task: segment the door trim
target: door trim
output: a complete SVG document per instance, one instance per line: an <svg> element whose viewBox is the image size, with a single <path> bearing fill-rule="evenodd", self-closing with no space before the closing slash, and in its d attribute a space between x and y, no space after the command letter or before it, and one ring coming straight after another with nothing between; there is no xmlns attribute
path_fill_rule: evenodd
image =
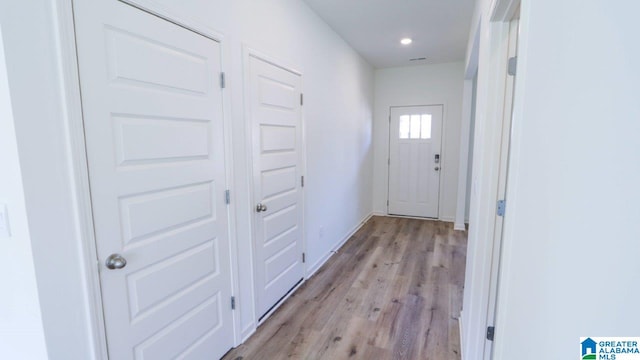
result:
<svg viewBox="0 0 640 360"><path fill-rule="evenodd" d="M89 312L93 354L96 360L108 360L106 332L99 269L100 260L97 254L85 140L79 72L77 53L75 23L73 11L73 0L55 0L53 6L58 50L59 70L62 74L62 97L67 125L66 129L67 137L66 144L72 169L73 184L70 185L75 196L73 204L76 210L79 253L76 259L83 265L87 307ZM178 17L170 11L161 7L154 0L136 0L141 4L147 4L143 7L128 0L118 0L189 30L219 43L221 48L221 67L224 72L226 68L226 46L220 33L191 19ZM232 121L229 112L231 101L227 91L222 91L225 161L225 187L233 192L232 153L230 130ZM238 294L239 290L237 271L237 249L230 243L236 240L236 227L235 205L233 201L228 207L228 227L230 246L232 295ZM239 312L233 311L234 346L240 345ZM49 330L45 326L45 336Z"/></svg>
<svg viewBox="0 0 640 360"><path fill-rule="evenodd" d="M250 256L251 299L252 307L252 323L242 330L242 338L246 339L255 331L257 327L270 317L284 302L290 296L308 279L307 275L308 263L303 263L303 279L295 286L258 321L258 313L256 297L256 285L254 273L255 269L255 230L256 226L253 214L253 206L256 202L252 177L253 171L253 145L251 139L253 129L251 119L251 103L246 100L251 98L250 87L250 57L252 57L263 61L301 77L301 93L304 93L304 80L303 73L295 66L287 62L264 53L244 43L242 47L243 71L243 88L245 131L244 137L246 156L246 171L251 180L247 182L249 198L248 210L250 214L251 229L249 242L251 251ZM307 148L304 106L301 106L301 126L302 136L301 173L306 179ZM303 253L307 253L307 248L305 228L306 211L305 204L306 197L303 186L301 195L302 209L302 221L301 228Z"/></svg>
<svg viewBox="0 0 640 360"><path fill-rule="evenodd" d="M498 11L497 7L507 8L519 5L520 0L493 0L489 13L484 15L479 21L482 25L482 31L478 30L478 36L483 38L481 48L489 47L493 55L480 54L480 62L486 61L485 67L478 74L478 84L477 125L486 120L484 137L490 136L492 140L482 139L484 148L478 159L474 158L474 164L479 161L480 167L476 181L473 185L478 191L476 201L470 207L470 217L474 218L468 233L470 241L478 240L475 254L469 253L468 271L477 271L477 276L473 279L467 278L465 282L464 339L461 350L466 354L477 354L481 360L485 358L487 316L489 303L491 257L493 253L493 243L496 206L495 202L498 188L498 164L482 162L495 157L500 152L494 140L500 137L503 111L504 90L507 62L508 32L510 19L494 21L490 18L492 13L508 16ZM507 194L509 198L508 214L503 227L503 247L501 252L505 254L512 225L508 218L513 216L517 199L510 195L512 186L518 180L511 175L516 173L517 164L510 161L508 165L509 187ZM518 118L520 97L518 89L525 81L523 73L519 73L514 96L510 156L514 157L518 150ZM526 30L521 21L518 55L524 55L526 48L523 41ZM496 299L499 303L503 293L508 291L499 286ZM519 69L525 68L526 57L522 56L518 61ZM494 351L500 347L501 342L499 335L492 345ZM501 263L500 274L508 273L508 264ZM499 316L496 316L495 326L500 329ZM497 118L501 122L498 130ZM523 10L527 8L523 2Z"/></svg>
<svg viewBox="0 0 640 360"><path fill-rule="evenodd" d="M509 22L515 16L521 1L522 0L493 0L491 8L492 10L490 18L492 22Z"/></svg>
<svg viewBox="0 0 640 360"><path fill-rule="evenodd" d="M222 45L224 36L223 34L210 27L193 17L179 14L172 8L162 4L155 0L116 0L151 14L173 23L186 29L218 42Z"/></svg>
<svg viewBox="0 0 640 360"><path fill-rule="evenodd" d="M441 205L443 201L443 190L442 192L443 183L442 178L444 171L439 171L438 177L439 181L438 198L438 203L437 218L420 217L416 217L394 214L389 214L390 176L390 169L389 162L391 154L391 110L394 108L401 108L429 106L442 106L442 115L440 147L441 164L442 166L442 160L445 156L444 151L446 147L445 138L446 138L445 133L446 105L444 102L439 104L417 105L397 105L389 106L387 131L388 135L387 150L387 155L388 161L386 165L387 171L387 178L386 195L387 203L385 213L386 216L411 218L420 219L429 219L450 222L450 219L443 219L441 215Z"/></svg>
<svg viewBox="0 0 640 360"><path fill-rule="evenodd" d="M59 46L59 63L63 86L62 96L67 120L67 144L74 183L71 185L75 194L74 205L76 212L79 236L81 251L77 256L83 266L85 273L86 301L87 307L90 311L90 326L94 343L92 347L96 359L108 359L106 332L99 272L99 267L95 237L89 180L84 130L84 122L80 89L79 69L77 55L75 25L72 0L55 0L55 6Z"/></svg>
<svg viewBox="0 0 640 360"><path fill-rule="evenodd" d="M509 168L511 161L511 152L513 117L514 113L515 87L518 82L517 75L505 75L503 88L499 90L503 95L500 100L502 108L501 115L501 123L499 137L499 146L497 150L499 157L496 178L496 200L508 200L507 194L509 187ZM486 326L496 326L496 320L498 309L498 296L502 263L502 252L506 219L506 215L494 215L491 227L493 231L489 240L491 251L489 257L488 303L485 321ZM508 64L508 59L512 56L518 56L519 27L519 14L518 7L516 7L511 19L503 22L508 25L506 51L503 62ZM495 345L495 341L485 341L484 359L492 359Z"/></svg>

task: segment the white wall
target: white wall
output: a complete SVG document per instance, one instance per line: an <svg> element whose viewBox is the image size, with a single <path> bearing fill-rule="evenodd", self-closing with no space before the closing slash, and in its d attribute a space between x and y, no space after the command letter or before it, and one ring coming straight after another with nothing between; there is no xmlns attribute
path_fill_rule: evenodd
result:
<svg viewBox="0 0 640 360"><path fill-rule="evenodd" d="M519 70L514 120L514 145L507 197L511 207L506 221L504 257L499 294L497 327L502 335L495 344L496 359L523 358L523 350L532 343L541 344L557 358L570 358L578 355L579 336L638 336L640 313L635 310L640 302L640 287L636 286L640 272L640 228L637 223L640 218L640 104L638 97L640 44L637 40L640 24L637 20L640 4L626 1L526 1L522 8L522 31Z"/></svg>
<svg viewBox="0 0 640 360"><path fill-rule="evenodd" d="M232 132L232 167L235 183L231 186L237 233L236 243L242 260L238 263L240 291L237 295L241 317L240 324L244 337L255 329L255 315L252 308L252 289L249 257L251 246L250 221L253 207L248 196L249 191L243 94L243 47L247 46L294 67L302 72L305 97L304 118L307 142L307 162L305 192L305 216L308 273L315 270L360 222L372 212L372 182L373 160L372 137L373 69L300 0L239 1L217 0L192 0L179 2L159 0L152 2L186 22L211 29L223 35L223 65L227 74L225 113ZM65 99L64 77L58 55L70 43L56 34L70 24L57 22L54 15L57 5L64 10L70 2L66 0L49 1L38 0L27 2L1 2L0 20L12 36L7 36L7 59L11 94L14 101L17 140L23 169L25 194L49 355L53 358L91 359L101 352L94 339L100 336L90 329L96 315L91 313L90 278L83 261L92 259L86 255L88 236L82 234L81 212L77 206L82 196L76 185L81 172L73 170L70 134L78 128L69 122Z"/></svg>
<svg viewBox="0 0 640 360"><path fill-rule="evenodd" d="M0 359L45 359L47 355L33 260L18 156L11 102L8 85L2 36L2 31L0 27L0 174L0 207L6 207L9 221L10 236L6 237L0 234L0 251L3 259L0 263L0 285L2 292L0 299Z"/></svg>
<svg viewBox="0 0 640 360"><path fill-rule="evenodd" d="M375 70L375 97L374 128L375 159L374 174L374 213L387 214L388 174L388 166L389 110L390 106L429 105L444 104L442 155L442 173L441 178L439 218L446 221L454 221L456 209L458 180L460 139L460 128L462 112L462 102L464 79L464 66L462 62L409 67L381 69Z"/></svg>
<svg viewBox="0 0 640 360"><path fill-rule="evenodd" d="M640 320L640 313L634 310L640 302L640 288L634 285L640 272L640 230L638 226L640 197L640 142L636 139L640 128L640 105L636 96L640 73L634 59L640 55L640 47L635 39L640 30L636 17L640 7L636 2L569 1L565 2L522 0L521 23L508 190L498 298L494 359L537 359L542 351L554 358L578 357L579 336L636 336ZM479 1L478 19L482 22L476 130L467 276L464 303L465 325L463 351L464 359L481 359L485 323L471 315L482 313L482 278L488 273L486 256L490 253L488 225L493 219L495 199L485 194L491 185L482 180L495 177L490 163L495 152L494 93L492 67L498 55L497 46L504 38L502 25L489 24L490 0Z"/></svg>

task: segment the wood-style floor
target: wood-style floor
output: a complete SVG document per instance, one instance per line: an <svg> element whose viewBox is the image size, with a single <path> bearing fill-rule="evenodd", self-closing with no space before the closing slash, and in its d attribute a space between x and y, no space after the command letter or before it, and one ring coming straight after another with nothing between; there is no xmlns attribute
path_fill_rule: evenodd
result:
<svg viewBox="0 0 640 360"><path fill-rule="evenodd" d="M373 217L310 279L297 290L257 331L247 342L226 354L224 360L279 359L413 359L460 360L459 327L457 318L461 309L466 251L466 232L454 231L451 224L433 221L384 217Z"/></svg>

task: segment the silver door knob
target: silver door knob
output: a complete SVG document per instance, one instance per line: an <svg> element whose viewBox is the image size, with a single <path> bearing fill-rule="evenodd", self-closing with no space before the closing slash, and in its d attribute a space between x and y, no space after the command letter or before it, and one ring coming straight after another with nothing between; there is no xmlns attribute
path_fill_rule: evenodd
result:
<svg viewBox="0 0 640 360"><path fill-rule="evenodd" d="M441 170L439 169L441 168L436 166L434 170L437 171Z"/></svg>
<svg viewBox="0 0 640 360"><path fill-rule="evenodd" d="M267 206L261 203L259 203L258 205L257 203L256 210L258 212L262 212L267 211Z"/></svg>
<svg viewBox="0 0 640 360"><path fill-rule="evenodd" d="M126 259L120 255L118 254L111 254L106 260L105 264L107 268L112 270L117 269L121 269L125 267L127 263Z"/></svg>

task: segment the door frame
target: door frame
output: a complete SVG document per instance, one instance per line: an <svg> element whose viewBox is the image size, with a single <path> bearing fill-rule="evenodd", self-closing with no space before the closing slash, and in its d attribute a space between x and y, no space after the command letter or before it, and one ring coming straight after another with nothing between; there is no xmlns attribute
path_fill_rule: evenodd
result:
<svg viewBox="0 0 640 360"><path fill-rule="evenodd" d="M504 85L502 102L501 128L499 154L499 160L496 189L496 203L500 200L507 201L507 193L509 181L509 170L511 147L511 132L514 108L515 86L517 80L516 75L506 75ZM506 219L506 214L502 216L496 214L494 218L490 267L490 273L486 322L486 326L495 326L496 315L498 306L497 301L500 273L502 246L504 238L504 226ZM506 59L506 63L512 55L517 58L517 47L519 24L519 14L517 7L509 18L503 21L509 25ZM493 352L493 341L485 341L484 359L491 359Z"/></svg>
<svg viewBox="0 0 640 360"><path fill-rule="evenodd" d="M75 256L75 260L82 264L85 293L85 303L89 312L89 325L93 342L90 347L96 359L108 360L107 342L99 268L100 259L97 255L97 249L94 226L84 130L84 122L77 55L75 23L73 11L73 0L54 0L52 7L57 32L55 36L59 43L59 70L62 75L63 104L66 120L66 139L65 146L68 152L72 169L70 176L73 180L72 189L74 196L73 206L76 210L79 252ZM221 54L221 71L226 72L226 44L222 34L192 18L182 16L152 0L117 0L151 14L196 33L220 44ZM231 102L228 91L222 91L222 105L224 134L225 164L225 187L233 192L232 154L231 131L232 120L229 111ZM230 253L232 296L240 292L237 274L237 248L230 244L236 239L236 227L235 206L233 202L227 207L228 217L228 234L230 245ZM234 346L240 345L239 326L240 322L239 311L234 311L232 315L233 320ZM69 256L74 260L74 255Z"/></svg>
<svg viewBox="0 0 640 360"><path fill-rule="evenodd" d="M488 314L492 272L491 266L494 249L495 222L499 175L498 163L488 161L500 155L503 116L509 33L509 23L520 4L520 0L492 0L489 12L481 15L475 26L473 49L468 62L466 77L470 79L474 70L478 69L476 121L476 127L481 127L475 134L474 147L481 151L474 151L472 187L468 236L470 240L467 263L464 298L464 307L461 315L462 359L473 355L485 360L487 318ZM522 86L523 78L520 73L514 94L511 147L510 151L513 156L517 151L517 117L515 113L518 106L518 88ZM511 175L518 164L509 162L508 183L512 184L515 179ZM503 231L503 244L507 242L509 222L507 217L504 222ZM510 217L516 199L510 196L507 210ZM495 349L499 342L499 328L498 335L490 346ZM497 302L500 302L500 294L503 290L498 286ZM518 67L522 66L524 58L519 58ZM503 265L500 273L507 272ZM518 51L519 56L523 50L521 46ZM505 252L504 245L500 251Z"/></svg>
<svg viewBox="0 0 640 360"><path fill-rule="evenodd" d="M411 218L420 219L442 220L440 214L443 193L442 190L442 181L443 171L442 166L444 157L445 141L445 122L446 106L443 102L439 104L417 105L395 105L389 106L387 130L388 135L387 152L387 176L386 197L387 201L386 206L386 216ZM442 116L440 138L440 171L438 171L439 186L438 191L438 204L437 217L433 218L419 217L408 216L393 214L389 214L390 178L390 167L391 145L391 122L392 124L391 114L393 108L425 107L426 107L429 106L442 106Z"/></svg>
<svg viewBox="0 0 640 360"><path fill-rule="evenodd" d="M284 70L300 76L301 82L301 93L304 93L304 81L303 72L298 67L280 59L266 54L247 44L243 44L242 50L244 87L243 88L245 128L245 134L244 138L246 155L246 169L249 179L247 184L249 197L248 210L250 214L250 221L251 227L250 236L251 292L252 313L253 325L251 332L242 335L246 338L261 324L265 321L301 286L306 282L307 278L308 263L303 263L303 279L296 285L258 321L259 312L257 308L256 294L257 292L255 278L255 252L256 226L253 208L256 203L253 180L253 149L252 136L253 130L251 106L249 100L251 96L250 85L251 87L250 64L251 57L261 60ZM302 135L301 158L301 176L306 178L307 162L307 148L304 106L301 106L300 115L300 123ZM305 227L306 217L306 209L305 205L306 195L303 186L301 195L302 221L301 228L303 253L307 253L307 247Z"/></svg>

